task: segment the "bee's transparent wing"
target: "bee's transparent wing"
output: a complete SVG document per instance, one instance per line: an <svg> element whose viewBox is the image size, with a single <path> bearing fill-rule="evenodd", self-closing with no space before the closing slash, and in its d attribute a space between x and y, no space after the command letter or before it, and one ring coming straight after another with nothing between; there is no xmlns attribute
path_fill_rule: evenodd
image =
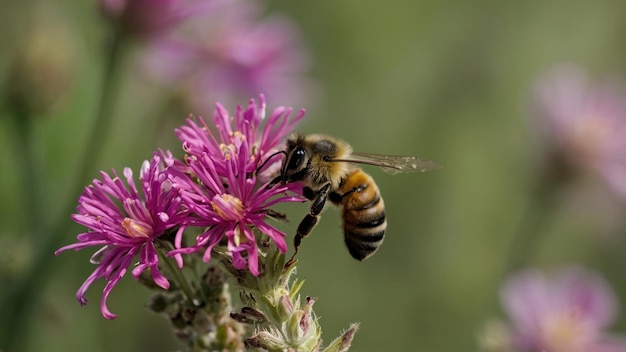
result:
<svg viewBox="0 0 626 352"><path fill-rule="evenodd" d="M427 159L410 156L382 155L380 154L362 153L356 152L351 154L350 158L346 159L334 159L331 161L340 161L358 163L377 166L381 168L386 172L390 174L413 172L422 172L441 168L442 166L437 163Z"/></svg>

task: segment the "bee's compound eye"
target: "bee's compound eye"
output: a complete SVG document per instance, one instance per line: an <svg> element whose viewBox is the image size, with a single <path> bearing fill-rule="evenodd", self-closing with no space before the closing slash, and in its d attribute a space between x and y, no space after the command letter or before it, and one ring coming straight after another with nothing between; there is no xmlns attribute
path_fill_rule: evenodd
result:
<svg viewBox="0 0 626 352"><path fill-rule="evenodd" d="M305 150L301 148L299 148L294 150L291 156L289 161L288 168L290 170L295 170L299 168L303 162L303 161L305 157Z"/></svg>

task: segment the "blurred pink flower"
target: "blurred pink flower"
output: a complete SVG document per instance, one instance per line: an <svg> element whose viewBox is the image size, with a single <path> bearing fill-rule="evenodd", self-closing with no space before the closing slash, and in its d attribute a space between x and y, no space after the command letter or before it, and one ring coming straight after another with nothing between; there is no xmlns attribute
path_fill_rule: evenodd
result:
<svg viewBox="0 0 626 352"><path fill-rule="evenodd" d="M182 90L182 94L195 113L202 114L212 110L214 101L220 101L228 105L264 93L274 101L281 101L291 104L296 103L311 84L304 76L304 72L309 66L309 57L301 43L298 28L287 18L276 15L261 19L261 8L257 2L241 0L220 1L213 11L205 16L199 16L189 21L175 35L161 38L145 51L141 69L148 76L166 86Z"/></svg>
<svg viewBox="0 0 626 352"><path fill-rule="evenodd" d="M614 83L592 84L583 70L573 65L562 65L555 68L540 79L536 85L533 105L534 111L533 127L548 150L548 162L558 167L563 166L568 170L576 168L594 171L622 196L626 196L626 98L620 86Z"/></svg>
<svg viewBox="0 0 626 352"><path fill-rule="evenodd" d="M77 214L71 215L74 221L88 228L88 231L82 233L77 236L78 242L58 249L55 254L71 249L78 250L94 246L101 247L93 256L91 262L98 266L78 290L77 299L81 305L87 304L85 293L95 280L103 278L107 281L100 304L101 312L106 319L113 319L117 316L107 309L107 298L112 290L122 278L131 265L135 266L131 273L137 280L143 271L149 269L155 283L165 289L169 288L169 282L160 272L157 251L154 242L167 231L183 230L187 212L181 206L180 189L169 179L166 169L175 163L170 153L155 154L153 159L144 163L140 173L141 193L136 188L130 168L124 168L125 185L113 170L113 177L101 171L102 180L94 180L92 185L87 187L79 199ZM138 262L134 262L136 256L140 256Z"/></svg>
<svg viewBox="0 0 626 352"><path fill-rule="evenodd" d="M617 297L606 281L599 275L579 267L569 267L550 277L537 270L526 270L511 277L502 288L501 295L502 304L511 324L512 339L511 344L515 351L534 352L626 352L626 340L620 337L609 335L604 331L615 321L618 309Z"/></svg>
<svg viewBox="0 0 626 352"><path fill-rule="evenodd" d="M99 0L99 6L104 17L123 29L123 31L129 34L144 38L155 37L164 33L179 25L188 18L208 10L216 0Z"/></svg>
<svg viewBox="0 0 626 352"><path fill-rule="evenodd" d="M246 109L237 106L235 117L231 118L227 110L218 104L214 114L215 133L200 119L202 128L192 121L178 129L177 133L187 154L186 158L187 168L175 178L182 190L183 204L190 210L191 215L187 222L191 226L204 227L204 232L195 238L196 243L187 247L182 245L182 233L178 233L175 242L176 249L167 255L174 256L202 251L204 261L210 261L212 249L225 238L235 268L244 270L246 263L252 275L259 275L257 237L254 230L271 238L281 252L286 252L285 234L267 222L267 218L275 215L269 207L282 202L300 202L304 199L287 192L301 193L301 185L281 184L270 185L271 175L259 180L259 175L273 169L269 161L279 154L274 150L292 130L296 122L304 116L303 109L294 119L290 120L291 108L280 107L274 110L269 119L265 121L265 102L262 95L258 106L252 99ZM276 163L280 163L281 158L276 158Z"/></svg>

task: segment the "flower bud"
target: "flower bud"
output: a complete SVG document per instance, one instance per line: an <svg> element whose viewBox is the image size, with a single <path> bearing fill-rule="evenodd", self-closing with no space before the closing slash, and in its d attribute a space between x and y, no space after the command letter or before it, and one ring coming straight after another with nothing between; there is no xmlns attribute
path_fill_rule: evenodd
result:
<svg viewBox="0 0 626 352"><path fill-rule="evenodd" d="M312 314L312 307L316 300L316 299L311 297L307 297L306 299L306 303L303 309L303 313L304 313L301 318L299 323L300 327L302 330L302 334L305 335L307 334L310 326L311 326Z"/></svg>
<svg viewBox="0 0 626 352"><path fill-rule="evenodd" d="M278 350L283 351L288 350L290 346L284 339L281 333L277 330L274 329L266 331L261 331L249 338L244 341L246 348L261 348L272 351Z"/></svg>
<svg viewBox="0 0 626 352"><path fill-rule="evenodd" d="M279 302L276 307L277 315L282 318L285 319L293 314L294 307L288 295L283 295L279 298Z"/></svg>
<svg viewBox="0 0 626 352"><path fill-rule="evenodd" d="M193 321L197 313L197 310L188 308L186 307L180 306L177 312L176 312L170 317L170 321L172 325L176 328L181 329L188 327Z"/></svg>
<svg viewBox="0 0 626 352"><path fill-rule="evenodd" d="M166 294L161 293L157 293L150 296L147 305L147 309L157 314L165 312L170 302L170 300Z"/></svg>
<svg viewBox="0 0 626 352"><path fill-rule="evenodd" d="M350 327L344 332L328 346L324 350L324 352L343 352L348 351L350 347L355 334L359 327L359 323L355 323L350 325Z"/></svg>

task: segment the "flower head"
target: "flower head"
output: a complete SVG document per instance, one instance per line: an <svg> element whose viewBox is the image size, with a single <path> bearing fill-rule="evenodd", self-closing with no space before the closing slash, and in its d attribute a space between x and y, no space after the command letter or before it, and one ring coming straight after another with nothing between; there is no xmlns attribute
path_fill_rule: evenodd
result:
<svg viewBox="0 0 626 352"><path fill-rule="evenodd" d="M257 2L232 0L220 2L218 6L206 16L199 16L189 22L172 36L164 37L157 41L145 52L143 67L147 76L170 87L175 86L184 91L183 95L194 111L204 112L213 109L206 102L220 101L230 103L265 92L272 99L293 102L300 97L303 87L311 86L302 75L309 65L308 55L300 44L300 40L296 26L287 19L276 15L261 20L261 8Z"/></svg>
<svg viewBox="0 0 626 352"><path fill-rule="evenodd" d="M503 307L511 322L512 339L511 344L515 351L588 352L626 351L626 342L609 335L604 332L615 320L618 307L618 302L613 291L603 278L594 273L578 267L570 267L553 276L548 276L538 271L530 270L522 272L510 278L503 287L501 294Z"/></svg>
<svg viewBox="0 0 626 352"><path fill-rule="evenodd" d="M247 262L250 272L259 275L258 258L257 232L269 236L281 252L286 252L285 234L267 222L268 215L272 214L270 207L281 202L302 201L302 198L287 194L301 186L291 184L270 184L271 176L261 177L263 173L272 171L271 162L279 143L290 131L296 121L304 116L303 110L293 121L289 119L291 109L277 108L264 126L260 127L265 115L265 102L262 95L258 106L252 99L246 111L238 107L234 118L230 118L226 110L219 103L214 114L215 133L201 120L203 128L191 121L176 131L187 154L186 172L192 174L192 179L181 172L176 179L181 185L183 201L193 215L189 221L189 225L207 228L196 240L195 245L183 248L181 235L174 240L177 248L170 255L189 254L200 250L204 251L203 260L210 261L212 249L226 237L227 248L237 269L243 269Z"/></svg>
<svg viewBox="0 0 626 352"><path fill-rule="evenodd" d="M244 168L246 173L255 173L261 176L261 181L267 181L269 176L280 166L280 158L275 157L278 149L287 135L292 132L297 122L304 117L305 111L301 110L292 120L291 115L293 109L282 106L275 108L266 121L266 104L264 96L260 94L259 103L251 99L246 109L238 106L233 117L221 104L217 103L213 116L213 128L209 127L203 118L198 118L200 125L189 118L188 124L176 129L176 134L183 144L183 149L187 154L198 158L205 154L209 156L215 165L219 175L223 175L227 172L225 164L226 157L230 158L232 153L237 154L244 143L247 145Z"/></svg>
<svg viewBox="0 0 626 352"><path fill-rule="evenodd" d="M87 187L79 199L77 213L72 216L74 221L87 227L89 231L77 235L78 242L58 249L55 254L70 249L78 250L94 246L102 247L92 256L92 263L97 265L96 270L90 275L77 292L77 298L81 305L87 304L85 294L90 285L100 277L108 281L104 289L100 307L103 315L110 320L117 316L110 312L106 304L110 292L124 275L133 262L136 255L139 255L139 261L131 272L136 279L147 269L150 269L153 280L159 286L165 289L169 288L169 281L159 272L155 240L166 232L184 223L186 212L181 205L180 189L168 178L167 170L174 162L172 156L168 153L155 154L150 161L146 161L142 167L139 178L141 182L141 195L137 189L130 168L124 168L125 185L113 169L112 177L101 171L102 180L94 180L93 184Z"/></svg>
<svg viewBox="0 0 626 352"><path fill-rule="evenodd" d="M533 123L536 131L547 150L548 163L559 166L563 165L568 169L579 169L592 170L601 176L613 188L626 197L626 123L626 105L621 91L616 84L593 84L589 82L584 71L574 66L565 65L557 67L543 77L536 86L533 106L535 111Z"/></svg>

